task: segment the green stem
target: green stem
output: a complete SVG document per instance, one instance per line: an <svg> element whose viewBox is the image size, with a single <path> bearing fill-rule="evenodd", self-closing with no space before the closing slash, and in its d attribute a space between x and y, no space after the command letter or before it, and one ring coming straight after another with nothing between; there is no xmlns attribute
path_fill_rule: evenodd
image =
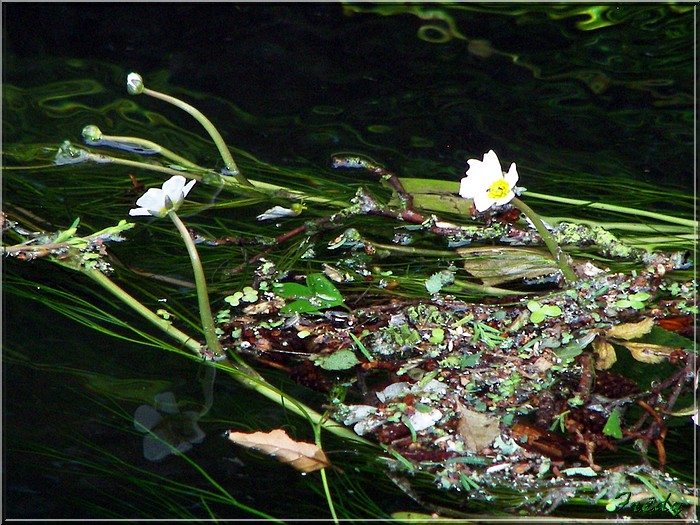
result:
<svg viewBox="0 0 700 525"><path fill-rule="evenodd" d="M201 344L188 335L175 328L172 323L162 318L147 308L137 300L117 285L108 277L100 271L96 269L82 270L82 272L105 289L111 293L147 320L164 332L178 341L184 346L193 352L201 356Z"/></svg>
<svg viewBox="0 0 700 525"><path fill-rule="evenodd" d="M643 216L656 219L665 222L686 226L693 228L699 226L696 221L674 217L660 213L609 204L554 196L528 191L527 196L539 199L568 204L578 205L596 209L598 209L632 215Z"/></svg>
<svg viewBox="0 0 700 525"><path fill-rule="evenodd" d="M306 419L315 425L319 425L341 438L369 445L372 444L344 426L332 420L328 420L320 414L302 403L288 397L268 383L259 373L242 361L235 363L228 358L216 363L216 367L228 372L232 377L246 387L282 406L294 413ZM116 284L108 277L98 270L94 269L81 269L82 272L165 333L178 341L185 347L203 358L201 344L169 323L144 306ZM72 269L76 269L75 265L67 265L59 263Z"/></svg>
<svg viewBox="0 0 700 525"><path fill-rule="evenodd" d="M510 203L520 210L528 217L535 227L553 256L564 277L566 282L570 284L578 280L577 276L567 261L566 255L558 245L551 234L542 221L538 214L518 198L513 198Z"/></svg>
<svg viewBox="0 0 700 525"><path fill-rule="evenodd" d="M134 168L150 170L166 174L171 176L187 174L188 178L194 178L198 180L202 180L202 175L189 172L190 171L182 171L155 164L150 164L142 162L99 154L90 153L88 158L86 160L101 164L113 164L122 165ZM200 168L196 171L207 171Z"/></svg>
<svg viewBox="0 0 700 525"><path fill-rule="evenodd" d="M109 147L142 154L144 149L149 154L158 154L169 159L178 165L192 169L202 171L206 171L206 169L198 165L162 146L154 142L137 137L123 136L100 135L96 137L85 137L90 141L90 145ZM86 135L84 131L83 136Z"/></svg>
<svg viewBox="0 0 700 525"><path fill-rule="evenodd" d="M191 262L194 274L199 306L200 316L208 348L215 356L221 356L225 355L217 336L207 290L207 285L203 269L199 255L192 239L186 227L174 211L170 211L168 215L177 228L186 246Z"/></svg>
<svg viewBox="0 0 700 525"><path fill-rule="evenodd" d="M212 138L224 162L227 171L237 179L240 184L248 186L253 186L250 182L239 170L227 146L222 137L211 121L203 114L193 106L172 96L149 89L144 87L142 93L172 104L188 113L198 121L202 125Z"/></svg>

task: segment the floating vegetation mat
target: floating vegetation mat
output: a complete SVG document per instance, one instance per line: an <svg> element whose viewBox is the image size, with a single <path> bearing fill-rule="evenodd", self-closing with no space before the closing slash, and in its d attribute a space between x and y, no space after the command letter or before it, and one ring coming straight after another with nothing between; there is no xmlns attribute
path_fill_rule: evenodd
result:
<svg viewBox="0 0 700 525"><path fill-rule="evenodd" d="M320 273L305 281L309 286L279 276L271 262L263 262L255 274L259 293L249 293L221 327L225 333L222 344L269 366L286 370L296 381L329 394L329 408L334 419L352 427L357 434L377 440L394 458L386 461L396 477L427 471L439 487L464 492L468 500L493 501L499 491L507 490L522 495L518 508L550 511L565 501L580 500L617 506L615 498L629 491L634 501L654 496L649 490L675 494L669 504L679 511L695 500L691 491L645 461L630 465L628 456L608 454L631 442L641 451L654 446L662 470L665 462L664 438L668 429L659 415L673 413L676 403L692 391L694 374L691 341L672 331L686 329L693 320L688 311L691 287L668 284L664 277L677 263L660 254L649 268L634 275L604 273L588 262L577 269L591 276L567 290L550 293L535 300L507 298L472 304L442 296L431 301L399 300L377 302L365 297L365 305L346 311L307 312L315 302L339 297L333 284ZM656 381L645 390L633 380L609 370L619 358L656 371Z"/></svg>

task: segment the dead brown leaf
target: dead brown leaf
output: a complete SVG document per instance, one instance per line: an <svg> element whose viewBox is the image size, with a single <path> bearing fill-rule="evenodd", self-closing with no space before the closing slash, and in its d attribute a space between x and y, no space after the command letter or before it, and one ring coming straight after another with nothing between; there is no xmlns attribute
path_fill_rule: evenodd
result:
<svg viewBox="0 0 700 525"><path fill-rule="evenodd" d="M262 432L246 433L228 431L228 438L233 442L242 446L260 451L290 465L301 472L312 472L330 466L330 462L321 448L311 443L295 441L288 436L284 430L276 429L268 433Z"/></svg>
<svg viewBox="0 0 700 525"><path fill-rule="evenodd" d="M592 343L593 349L596 355L595 366L596 370L606 370L612 367L617 360L615 349L611 344L601 337L596 337Z"/></svg>
<svg viewBox="0 0 700 525"><path fill-rule="evenodd" d="M670 354L676 350L676 348L647 343L635 342L620 342L621 345L626 347L637 361L653 364L660 363L669 358Z"/></svg>
<svg viewBox="0 0 700 525"><path fill-rule="evenodd" d="M499 419L495 417L468 409L458 402L457 404L460 416L457 428L464 442L466 451L478 453L490 444L500 434Z"/></svg>
<svg viewBox="0 0 700 525"><path fill-rule="evenodd" d="M636 323L629 323L613 326L605 332L606 337L628 340L638 338L650 332L654 325L654 318L648 318Z"/></svg>

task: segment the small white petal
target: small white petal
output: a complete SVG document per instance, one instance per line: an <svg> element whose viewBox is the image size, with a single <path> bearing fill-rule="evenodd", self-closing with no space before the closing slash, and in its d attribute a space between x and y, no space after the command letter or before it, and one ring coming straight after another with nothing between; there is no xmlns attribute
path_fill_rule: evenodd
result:
<svg viewBox="0 0 700 525"><path fill-rule="evenodd" d="M514 197L515 196L513 192L514 191L509 191L507 195L500 199L494 201L495 206L500 206L506 204L511 201Z"/></svg>
<svg viewBox="0 0 700 525"><path fill-rule="evenodd" d="M183 195L183 198L186 197L191 190L194 186L197 181L193 179L185 185L182 191Z"/></svg>
<svg viewBox="0 0 700 525"><path fill-rule="evenodd" d="M148 209L142 208L137 208L129 211L129 215L132 216L152 216L152 214Z"/></svg>
<svg viewBox="0 0 700 525"><path fill-rule="evenodd" d="M483 168L486 173L493 174L497 173L500 178L502 175L501 165L496 153L492 150L491 150L485 154L483 158Z"/></svg>
<svg viewBox="0 0 700 525"><path fill-rule="evenodd" d="M508 173L506 173L504 177L509 186L509 187L513 188L516 184L519 178L517 171L516 164L512 163L509 169Z"/></svg>
<svg viewBox="0 0 700 525"><path fill-rule="evenodd" d="M261 221L266 220L270 220L285 217L289 217L298 215L293 210L289 209L279 206L274 206L256 217Z"/></svg>
<svg viewBox="0 0 700 525"><path fill-rule="evenodd" d="M483 212L490 208L495 201L487 196L486 192L482 192L474 197L474 204L478 212Z"/></svg>
<svg viewBox="0 0 700 525"><path fill-rule="evenodd" d="M141 207L151 210L155 209L159 209L163 207L165 203L165 194L162 189L158 188L151 188L136 201L136 204Z"/></svg>
<svg viewBox="0 0 700 525"><path fill-rule="evenodd" d="M163 183L162 187L162 191L166 193L170 198L173 203L174 203L181 199L186 180L183 176L179 175L175 175Z"/></svg>
<svg viewBox="0 0 700 525"><path fill-rule="evenodd" d="M459 193L460 196L466 199L473 198L473 187L469 178L470 177L465 177L461 179Z"/></svg>

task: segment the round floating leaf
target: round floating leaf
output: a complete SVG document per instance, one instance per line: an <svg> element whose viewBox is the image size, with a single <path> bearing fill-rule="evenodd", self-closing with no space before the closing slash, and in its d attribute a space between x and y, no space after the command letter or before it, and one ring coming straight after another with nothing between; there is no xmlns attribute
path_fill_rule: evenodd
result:
<svg viewBox="0 0 700 525"><path fill-rule="evenodd" d="M342 349L326 355L318 355L310 356L310 359L318 366L327 370L346 370L355 366L360 363L353 351L346 349Z"/></svg>

